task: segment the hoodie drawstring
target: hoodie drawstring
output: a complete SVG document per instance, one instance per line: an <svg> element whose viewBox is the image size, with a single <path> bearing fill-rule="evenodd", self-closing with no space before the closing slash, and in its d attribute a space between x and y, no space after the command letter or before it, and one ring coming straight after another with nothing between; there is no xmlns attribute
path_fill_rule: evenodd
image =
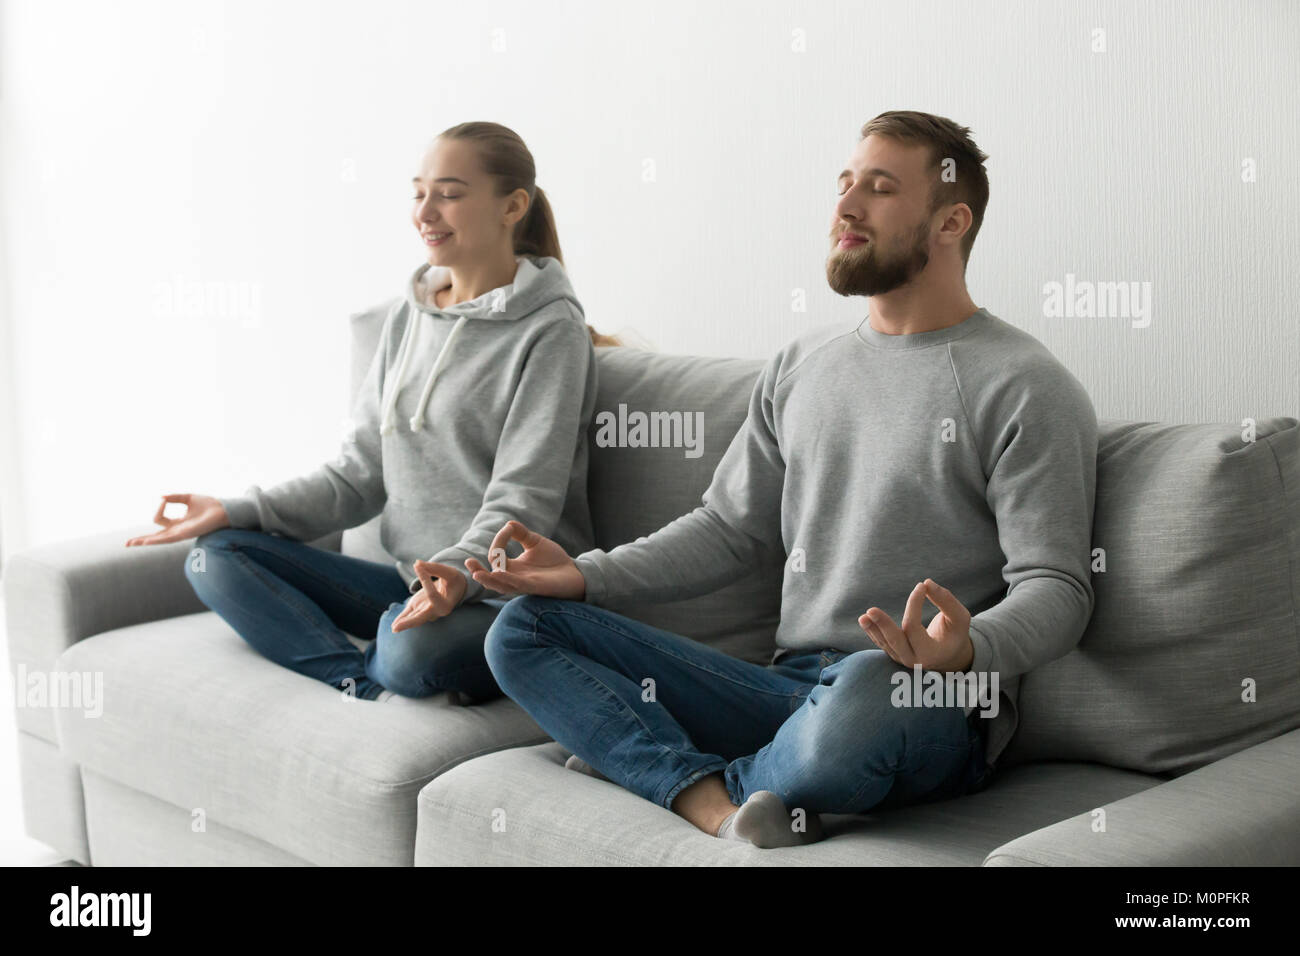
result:
<svg viewBox="0 0 1300 956"><path fill-rule="evenodd" d="M411 356L416 350L415 344L418 334L416 327L426 319L422 313L414 312L406 328L395 364L395 375L384 404L380 430L381 435L393 434L396 426L396 405L410 362ZM469 316L461 315L440 350L430 370L416 408L415 414L409 421L411 431L422 430L426 410L436 378L448 355L451 347L468 320Z"/></svg>
<svg viewBox="0 0 1300 956"><path fill-rule="evenodd" d="M449 335L441 349L430 371L416 407L416 412L409 422L412 431L420 431L425 419L425 413L434 385L435 380L454 342L469 319L468 315L461 315Z"/></svg>

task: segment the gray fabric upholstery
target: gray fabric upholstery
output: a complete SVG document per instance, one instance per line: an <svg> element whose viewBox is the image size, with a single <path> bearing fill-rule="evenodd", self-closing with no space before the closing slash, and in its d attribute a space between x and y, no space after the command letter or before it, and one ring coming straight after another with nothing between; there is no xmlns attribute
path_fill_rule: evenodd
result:
<svg viewBox="0 0 1300 956"><path fill-rule="evenodd" d="M346 699L335 690L264 659L214 614L206 612L113 630L81 641L63 653L58 665L70 671L103 673L103 713L95 718L74 710L56 710L59 741L64 753L87 769L185 810L204 809L208 821L243 833L317 864L411 865L417 793L425 783L458 762L498 748L546 739L527 714L507 699L472 707L449 707L430 700L381 703Z"/></svg>
<svg viewBox="0 0 1300 956"><path fill-rule="evenodd" d="M116 782L87 769L84 773L87 824L90 836L90 848L96 866L300 866L308 862L265 842L211 820L204 820L200 830L191 810L174 806L134 788Z"/></svg>
<svg viewBox="0 0 1300 956"><path fill-rule="evenodd" d="M567 751L555 742L503 751L463 764L431 782L420 792L416 865L980 865L988 854L1011 839L1087 809L1127 797L1160 783L1151 776L1086 764L1041 764L1010 771L994 787L968 797L874 814L823 817L828 838L815 846L767 851L706 835L678 816L615 785L563 768Z"/></svg>
<svg viewBox="0 0 1300 956"><path fill-rule="evenodd" d="M6 627L11 669L15 674L21 662L29 673L39 670L47 673L64 650L88 636L138 623L163 620L205 609L184 577L184 563L194 544L193 540L146 547L125 548L127 538L159 530L147 524L26 550L7 559L4 576ZM56 739L51 709L19 707L15 709L19 729L51 742ZM335 535L310 543L337 551L339 537Z"/></svg>
<svg viewBox="0 0 1300 956"><path fill-rule="evenodd" d="M149 621L162 620L204 609L183 575L184 560L192 547L192 541L160 546L125 548L127 537L158 530L154 525L96 535L20 552L7 561L4 575L6 628L11 666L15 672L21 663L29 674L35 671L49 672L61 652L83 639L107 630ZM48 708L18 707L15 714L19 729L51 742L56 739L52 711Z"/></svg>
<svg viewBox="0 0 1300 956"><path fill-rule="evenodd" d="M1106 572L1093 574L1097 605L1077 650L1027 675L1020 684L1020 727L1003 759L1003 765L1038 759L1086 760L1153 773L1183 773L1300 726L1300 425L1295 418L1272 418L1258 422L1256 442L1246 444L1235 427L1101 421L1093 545L1105 550ZM1243 684L1249 678L1257 685L1257 701L1243 702Z"/></svg>
<svg viewBox="0 0 1300 956"><path fill-rule="evenodd" d="M22 805L25 828L29 836L50 846L70 859L83 864L90 863L90 852L87 840L82 786L77 765L62 754L56 744L20 730L17 734Z"/></svg>
<svg viewBox="0 0 1300 956"><path fill-rule="evenodd" d="M1259 865L1293 866L1300 862L1300 815L1297 811L1297 796L1300 792L1300 731L1293 731L1137 794L1106 805L1104 819L1088 811L1018 838L995 850L987 865L1080 866L1181 866L1216 867Z"/></svg>

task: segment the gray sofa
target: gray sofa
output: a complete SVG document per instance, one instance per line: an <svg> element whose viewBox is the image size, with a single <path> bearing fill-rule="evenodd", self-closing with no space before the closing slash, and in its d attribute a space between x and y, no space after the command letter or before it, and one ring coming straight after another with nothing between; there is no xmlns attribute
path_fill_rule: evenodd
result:
<svg viewBox="0 0 1300 956"><path fill-rule="evenodd" d="M1020 726L991 786L977 795L882 813L825 818L828 839L814 846L769 852L705 836L676 816L606 782L562 769L566 752L509 700L458 708L438 699L381 704L354 700L264 660L195 598L181 571L191 544L124 549L130 529L13 555L4 573L11 665L17 675L103 675L102 714L71 707L17 707L22 792L27 832L81 863L122 864L652 864L1235 865L1300 863L1300 427L1295 418L1267 418L1247 437L1237 427L1102 421L1094 530L1096 611L1078 649L1021 680ZM606 448L593 443L589 486L598 543L605 548L646 534L695 506L742 416L762 363L601 349L599 409L704 411L704 454L688 459L681 448ZM750 577L712 595L664 606L618 609L765 664L778 610L780 563L776 557ZM352 317L354 381L374 348L384 306ZM316 544L382 560L373 525Z"/></svg>

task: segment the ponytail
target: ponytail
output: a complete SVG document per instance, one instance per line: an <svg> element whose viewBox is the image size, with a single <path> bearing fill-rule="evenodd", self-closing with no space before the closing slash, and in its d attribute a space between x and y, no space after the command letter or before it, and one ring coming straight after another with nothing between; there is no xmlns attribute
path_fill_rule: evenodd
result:
<svg viewBox="0 0 1300 956"><path fill-rule="evenodd" d="M528 194L530 202L524 217L515 225L513 240L514 255L554 258L564 265L553 212L545 193L535 182L535 165L532 155L518 135L507 127L488 122L467 122L452 127L440 134L440 138L472 141L477 148L484 170L497 180L499 195L507 195L522 187ZM622 344L616 337L602 334L588 324L588 331L594 346L618 346Z"/></svg>

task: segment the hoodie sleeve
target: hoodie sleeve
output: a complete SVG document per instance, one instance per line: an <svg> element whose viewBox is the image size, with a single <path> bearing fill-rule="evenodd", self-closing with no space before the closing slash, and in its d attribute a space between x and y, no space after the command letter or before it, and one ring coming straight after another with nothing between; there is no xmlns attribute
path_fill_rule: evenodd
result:
<svg viewBox="0 0 1300 956"><path fill-rule="evenodd" d="M338 457L305 476L286 481L264 490L254 484L241 496L220 499L233 527L269 531L300 541L310 541L338 530L356 527L383 511L385 496L378 419L392 315L390 311L377 349L353 403L350 427Z"/></svg>
<svg viewBox="0 0 1300 956"><path fill-rule="evenodd" d="M453 565L466 577L467 589L462 604L496 596L470 577L463 563L471 556L487 567L490 544L501 527L514 518L547 538L553 535L563 513L578 443L584 442L595 398L596 365L593 346L584 324L566 319L553 323L541 332L527 353L501 433L491 475L479 510L458 543L437 552L429 560Z"/></svg>
<svg viewBox="0 0 1300 956"><path fill-rule="evenodd" d="M600 606L677 601L715 591L754 569L767 555L782 554L781 507L786 465L778 443L775 415L775 393L783 357L779 353L766 367L752 391L747 418L725 452L702 499L702 505L650 535L605 552L597 548L575 558L587 584L586 602Z"/></svg>

